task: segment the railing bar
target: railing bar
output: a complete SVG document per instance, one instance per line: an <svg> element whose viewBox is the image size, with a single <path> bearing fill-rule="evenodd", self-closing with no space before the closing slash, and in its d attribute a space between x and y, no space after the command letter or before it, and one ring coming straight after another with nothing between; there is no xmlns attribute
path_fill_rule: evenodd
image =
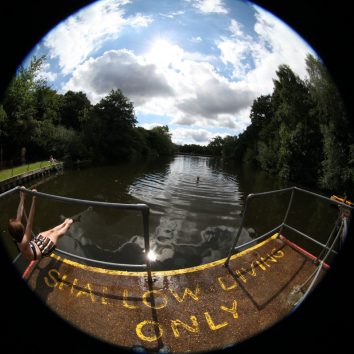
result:
<svg viewBox="0 0 354 354"><path fill-rule="evenodd" d="M312 238L304 233L300 231L295 228L294 228L287 224L284 224L284 226L295 232L304 237L308 239L318 245L328 250L329 248L324 244ZM334 250L332 250L330 251L334 253L337 254L339 253Z"/></svg>
<svg viewBox="0 0 354 354"><path fill-rule="evenodd" d="M260 196L271 195L275 194L280 193L286 192L294 189L296 187L290 187L288 188L287 188L271 191L255 193L252 193L248 195L248 198L252 198Z"/></svg>
<svg viewBox="0 0 354 354"><path fill-rule="evenodd" d="M294 195L294 191L296 190L292 189L291 195L289 201L285 216L284 217L282 224L281 228L280 226L279 234L281 234L285 223L287 222L288 216L291 209L292 204Z"/></svg>
<svg viewBox="0 0 354 354"><path fill-rule="evenodd" d="M19 188L20 187L15 187L11 189L0 194L0 198L2 198L8 195L15 193Z"/></svg>
<svg viewBox="0 0 354 354"><path fill-rule="evenodd" d="M24 190L24 192L37 196L43 197L44 198L57 200L61 201L92 206L105 207L111 208L126 209L143 210L148 208L149 207L145 204L126 204L120 203L102 202L86 200L60 196L54 195L49 194L41 192L35 192L27 190Z"/></svg>
<svg viewBox="0 0 354 354"><path fill-rule="evenodd" d="M106 266L118 267L135 268L147 268L147 265L128 264L116 263L101 261L92 259L88 259L88 258L76 255L70 253L57 248L56 247L55 252L74 258L82 260L89 263L93 263Z"/></svg>
<svg viewBox="0 0 354 354"><path fill-rule="evenodd" d="M305 293L302 297L297 304L298 307L304 300L308 295L313 287L319 275L324 263L329 255L330 252L333 251L333 248L338 239L340 235L340 230L339 230L329 249L329 250L323 259L323 260L320 261L320 266L319 264L318 270L315 276Z"/></svg>
<svg viewBox="0 0 354 354"><path fill-rule="evenodd" d="M17 254L17 256L12 260L12 264L16 264L16 263L19 259L21 257L21 253Z"/></svg>
<svg viewBox="0 0 354 354"><path fill-rule="evenodd" d="M241 245L235 247L234 250L237 250L254 242L256 242L272 233L273 233L279 228L283 225L281 224L271 230L260 236L256 238Z"/></svg>
<svg viewBox="0 0 354 354"><path fill-rule="evenodd" d="M337 201L313 192L302 189L297 187L293 187L294 189L302 192L319 198L327 202L328 203L335 203L335 204L343 206L350 209L354 210L354 207L351 206L347 204Z"/></svg>

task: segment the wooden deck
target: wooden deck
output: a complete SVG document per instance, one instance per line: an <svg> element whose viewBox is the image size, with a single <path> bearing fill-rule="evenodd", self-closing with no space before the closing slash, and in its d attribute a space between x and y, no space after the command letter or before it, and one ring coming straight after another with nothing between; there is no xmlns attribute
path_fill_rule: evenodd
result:
<svg viewBox="0 0 354 354"><path fill-rule="evenodd" d="M315 268L313 261L305 254L284 239L277 238L275 235L261 243L231 257L229 268L225 268L222 260L196 267L171 271L147 272L130 272L104 269L83 265L55 255L43 259L26 272L29 287L57 314L79 329L97 338L124 348L130 348L138 344L150 352L157 352L160 348L167 347L172 353L198 352L220 349L240 342L262 331L280 320L294 308L294 297L290 295L293 289L305 281Z"/></svg>

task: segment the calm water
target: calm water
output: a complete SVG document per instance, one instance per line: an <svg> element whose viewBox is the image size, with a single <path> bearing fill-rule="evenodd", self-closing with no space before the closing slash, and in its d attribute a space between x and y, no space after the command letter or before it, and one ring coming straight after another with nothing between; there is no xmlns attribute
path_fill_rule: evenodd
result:
<svg viewBox="0 0 354 354"><path fill-rule="evenodd" d="M64 174L39 183L38 190L47 193L84 199L110 202L133 203L147 203L150 208L150 228L151 248L157 259L156 264L158 269L174 269L202 264L225 257L228 252L241 221L241 213L246 196L251 193L287 187L276 178L249 167L240 167L224 164L220 160L208 157L185 156L180 155L168 160L116 166L94 167L77 170L65 170ZM68 233L60 239L59 247L69 252L90 258L119 263L144 263L142 218L140 212L130 211L121 211L95 207L91 208L38 198L34 227L36 233L54 226L65 218L80 214L80 221L73 224ZM337 209L306 195L297 195L294 200L294 208L289 217L290 224L320 240L325 241L337 216ZM240 242L245 242L280 224L285 213L289 195L285 194L252 201L244 229L242 230ZM1 202L1 224L2 238L12 257L16 253L6 231L6 219L15 215L17 206L18 197L12 196ZM315 253L319 250L288 233L288 237ZM27 198L27 212L29 212L29 198Z"/></svg>

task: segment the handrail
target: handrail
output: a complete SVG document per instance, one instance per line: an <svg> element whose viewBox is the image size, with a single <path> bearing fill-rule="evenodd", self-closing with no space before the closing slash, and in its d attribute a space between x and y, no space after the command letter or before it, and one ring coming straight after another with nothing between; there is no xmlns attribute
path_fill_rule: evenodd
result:
<svg viewBox="0 0 354 354"><path fill-rule="evenodd" d="M243 247L247 246L252 243L257 242L278 230L278 236L284 227L288 228L303 237L331 252L337 254L333 249L309 236L286 223L289 214L292 206L293 198L295 192L302 192L323 200L326 202L354 210L352 206L297 187L287 188L271 191L249 194L246 199L240 226L234 240L224 264L227 267L233 253ZM252 240L237 246L244 223L247 212L248 205L250 199L292 191L286 212L282 223L273 229ZM150 262L147 256L150 250L149 229L149 216L150 210L147 204L128 204L103 202L80 199L54 195L22 188L18 186L0 194L0 199L6 196L17 192L20 190L26 193L44 198L66 202L92 206L131 210L137 210L141 212L143 217L143 224L144 244L146 259L146 264L141 265L135 264L130 264L114 263L96 260L72 254L63 250L57 249L58 253L80 260L104 266L110 266L130 268L141 268L145 269L150 266ZM347 224L345 223L345 234L347 229Z"/></svg>
<svg viewBox="0 0 354 354"><path fill-rule="evenodd" d="M57 253L61 253L77 259L103 266L109 266L129 268L139 268L146 269L150 266L150 262L147 256L150 250L149 229L149 218L150 208L145 204L132 204L116 203L93 201L80 199L61 196L48 194L46 193L25 189L18 186L1 194L0 195L0 199L4 197L20 191L20 190L28 194L38 196L43 198L85 205L130 210L137 210L142 213L143 221L144 249L146 257L146 264L132 264L112 263L88 258L72 254L56 248Z"/></svg>
<svg viewBox="0 0 354 354"><path fill-rule="evenodd" d="M248 244L259 241L269 235L269 232L262 235L251 241L249 241L236 247L240 237L241 232L243 228L249 202L250 199L260 197L272 195L291 191L291 194L286 212L283 220L281 224L272 230L273 232L279 228L278 235L279 235L284 227L286 227L306 238L312 242L323 247L324 248L328 249L328 247L311 237L296 229L292 227L286 223L292 205L294 193L297 192L302 192L316 197L325 201L325 202L333 204L354 210L354 207L344 203L323 196L313 192L308 191L295 186L277 190L258 193L252 193L247 196L242 214L241 223L239 227L233 243L224 264L227 267L229 264L230 259L233 253ZM330 248L330 252L338 253L331 248Z"/></svg>

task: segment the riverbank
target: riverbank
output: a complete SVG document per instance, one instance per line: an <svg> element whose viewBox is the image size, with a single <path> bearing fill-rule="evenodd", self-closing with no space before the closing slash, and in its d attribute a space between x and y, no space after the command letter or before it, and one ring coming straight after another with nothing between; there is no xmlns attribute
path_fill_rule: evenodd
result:
<svg viewBox="0 0 354 354"><path fill-rule="evenodd" d="M20 166L13 169L2 171L0 175L0 192L4 192L16 186L21 185L30 180L48 175L53 172L59 171L63 169L63 162L52 163L44 161L45 162L38 162L30 165ZM7 178L6 176L12 176Z"/></svg>

